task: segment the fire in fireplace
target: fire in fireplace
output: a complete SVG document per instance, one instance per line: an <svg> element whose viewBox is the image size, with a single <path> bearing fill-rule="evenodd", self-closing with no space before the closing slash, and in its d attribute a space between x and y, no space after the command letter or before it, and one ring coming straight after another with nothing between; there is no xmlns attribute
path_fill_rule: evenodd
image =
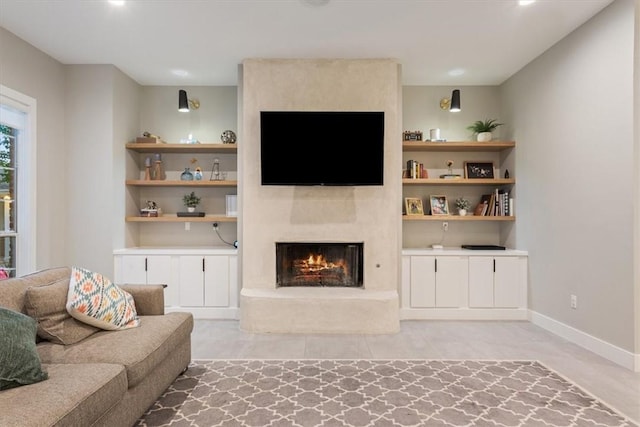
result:
<svg viewBox="0 0 640 427"><path fill-rule="evenodd" d="M316 287L320 286L333 287L363 287L363 243L302 243L298 242L288 243L276 242L276 276L277 286L297 286Z"/></svg>

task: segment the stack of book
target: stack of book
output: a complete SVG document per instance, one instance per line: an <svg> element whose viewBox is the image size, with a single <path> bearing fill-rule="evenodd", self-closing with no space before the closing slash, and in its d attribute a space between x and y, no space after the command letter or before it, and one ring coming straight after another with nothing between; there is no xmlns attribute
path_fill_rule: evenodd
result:
<svg viewBox="0 0 640 427"><path fill-rule="evenodd" d="M407 160L407 167L405 175L406 178L414 179L423 178L428 178L427 168L424 168L424 164L419 162L415 160Z"/></svg>
<svg viewBox="0 0 640 427"><path fill-rule="evenodd" d="M474 216L509 216L513 215L513 199L509 198L509 192L506 190L495 189L492 193L483 195L474 210Z"/></svg>

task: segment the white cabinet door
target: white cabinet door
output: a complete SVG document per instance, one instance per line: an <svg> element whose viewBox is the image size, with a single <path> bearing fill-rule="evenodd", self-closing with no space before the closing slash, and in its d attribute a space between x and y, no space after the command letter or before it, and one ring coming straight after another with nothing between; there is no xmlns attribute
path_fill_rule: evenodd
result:
<svg viewBox="0 0 640 427"><path fill-rule="evenodd" d="M180 302L180 306L193 307L200 307L204 306L204 257L196 255L185 255L179 257L179 286L180 290L179 294Z"/></svg>
<svg viewBox="0 0 640 427"><path fill-rule="evenodd" d="M229 285L230 281L229 270L229 256L224 256L205 256L204 289L204 305L210 307L224 307L229 306Z"/></svg>
<svg viewBox="0 0 640 427"><path fill-rule="evenodd" d="M468 266L466 257L448 256L441 257L427 256L412 256L410 260L410 307L417 308L436 307L443 308L462 307L466 304L464 293L468 278Z"/></svg>
<svg viewBox="0 0 640 427"><path fill-rule="evenodd" d="M467 257L462 257L449 256L445 257L436 257L435 292L435 306L441 308L457 308L465 305L464 290L468 282L468 264Z"/></svg>
<svg viewBox="0 0 640 427"><path fill-rule="evenodd" d="M203 307L228 307L230 302L229 286L230 282L230 267L229 256L225 255L212 255L208 256L192 255L180 256L180 306Z"/></svg>
<svg viewBox="0 0 640 427"><path fill-rule="evenodd" d="M469 307L478 308L489 308L494 306L494 275L493 270L494 266L493 257L475 257L469 257Z"/></svg>
<svg viewBox="0 0 640 427"><path fill-rule="evenodd" d="M417 308L430 307L435 307L436 298L435 297L436 282L435 263L435 256L412 256L410 270L410 301L411 307Z"/></svg>
<svg viewBox="0 0 640 427"><path fill-rule="evenodd" d="M469 306L477 308L514 308L520 306L520 257L469 257Z"/></svg>
<svg viewBox="0 0 640 427"><path fill-rule="evenodd" d="M494 293L494 307L509 308L518 307L520 300L520 290L521 286L520 281L520 258L516 257L495 257Z"/></svg>
<svg viewBox="0 0 640 427"><path fill-rule="evenodd" d="M116 274L118 284L147 284L146 259L147 257L143 255L127 255L120 257L120 263L121 269Z"/></svg>

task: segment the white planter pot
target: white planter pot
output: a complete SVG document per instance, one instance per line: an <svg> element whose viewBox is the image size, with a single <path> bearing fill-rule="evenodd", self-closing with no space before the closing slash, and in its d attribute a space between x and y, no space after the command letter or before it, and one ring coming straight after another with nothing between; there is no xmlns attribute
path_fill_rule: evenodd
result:
<svg viewBox="0 0 640 427"><path fill-rule="evenodd" d="M490 132L482 132L477 134L477 141L480 142L487 142L492 140L492 133Z"/></svg>
<svg viewBox="0 0 640 427"><path fill-rule="evenodd" d="M460 216L466 216L467 212L467 210L465 209L459 209L458 211Z"/></svg>
<svg viewBox="0 0 640 427"><path fill-rule="evenodd" d="M190 212L195 212L195 207L187 207L187 211Z"/></svg>

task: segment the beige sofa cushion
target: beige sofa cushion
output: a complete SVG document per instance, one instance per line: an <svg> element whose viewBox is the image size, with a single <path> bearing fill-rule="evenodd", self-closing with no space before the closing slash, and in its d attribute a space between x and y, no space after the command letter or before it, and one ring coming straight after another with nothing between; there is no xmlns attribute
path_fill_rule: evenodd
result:
<svg viewBox="0 0 640 427"><path fill-rule="evenodd" d="M148 375L152 375L155 368L179 345L188 340L193 328L193 316L189 313L169 313L162 316L140 316L140 327L115 331L100 331L75 344L64 347L52 344L44 346L39 352L48 363L114 363L124 365L127 373L128 387L134 387Z"/></svg>
<svg viewBox="0 0 640 427"><path fill-rule="evenodd" d="M2 281L2 292L0 292L0 306L6 307L16 311L26 313L24 302L26 291L29 287L36 286L45 286L51 284L64 278L69 278L71 273L71 268L67 267L57 267L36 272L17 278L13 278Z"/></svg>
<svg viewBox="0 0 640 427"><path fill-rule="evenodd" d="M40 383L3 391L0 401L0 425L4 427L42 427L47 426L66 427L89 426L94 424L101 416L120 401L127 391L127 378L123 366L112 364L80 364L78 365L45 365L50 378Z"/></svg>
<svg viewBox="0 0 640 427"><path fill-rule="evenodd" d="M27 289L25 297L25 306L27 314L35 319L38 324L38 337L59 344L73 344L91 335L100 329L79 321L70 316L66 309L67 296L69 284L69 277L63 278L45 286L34 286Z"/></svg>

